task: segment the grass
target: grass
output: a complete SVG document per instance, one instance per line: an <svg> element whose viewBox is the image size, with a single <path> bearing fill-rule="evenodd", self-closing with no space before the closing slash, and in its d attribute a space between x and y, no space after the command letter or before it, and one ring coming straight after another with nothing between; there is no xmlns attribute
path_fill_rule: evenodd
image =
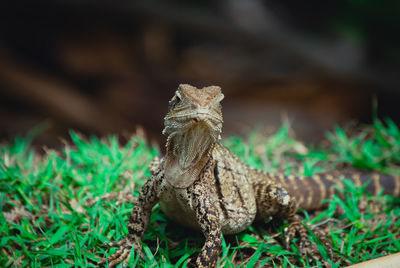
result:
<svg viewBox="0 0 400 268"><path fill-rule="evenodd" d="M1 266L34 267L50 266L65 267L96 267L95 263L103 256L112 253L115 249L109 251L99 246L105 242L122 238L127 232L126 224L134 201L149 172L146 166L158 152L139 137L133 137L123 146L114 135L104 139L93 137L86 139L71 131L72 144L66 144L62 152L46 149L44 154L40 154L30 147L32 135L17 139L11 144L0 145L0 262ZM295 240L287 250L279 242L279 228L277 239L272 238L262 224L256 224L238 235L224 237L219 263L219 267L252 267L256 264L274 267L316 266L328 265L335 267L350 264L400 251L400 200L391 196L370 196L363 187L359 188L347 181L341 197L335 196L329 203L329 208L317 214L301 213L308 224L323 226L332 242L334 255L330 254L311 231L310 239L317 242L320 258L301 259ZM350 166L393 174L400 174L400 129L389 119L384 122L375 120L373 125L357 130L348 131L338 127L327 135L329 143L307 147L290 136L290 127L286 125L272 135L266 136L260 131L254 131L245 138L231 137L223 142L251 166L274 172L283 172L309 176L315 173ZM190 259L198 253L204 241L202 235L176 226L155 206L150 224L143 239L145 260L133 257L129 264L143 267L161 267L186 266Z"/></svg>

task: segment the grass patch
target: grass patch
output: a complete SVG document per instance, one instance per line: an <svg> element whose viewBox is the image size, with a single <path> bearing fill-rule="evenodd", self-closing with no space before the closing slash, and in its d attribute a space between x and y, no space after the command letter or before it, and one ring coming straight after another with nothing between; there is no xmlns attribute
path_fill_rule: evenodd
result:
<svg viewBox="0 0 400 268"><path fill-rule="evenodd" d="M152 148L140 137L132 137L125 145L121 145L115 135L104 139L93 137L86 139L71 131L72 144L66 144L62 151L46 150L45 154L39 154L30 147L31 137L18 138L11 144L2 144L0 150L0 263L5 266L39 267L46 266L77 266L92 267L105 254L110 254L116 250L107 251L99 246L104 242L121 239L127 232L126 226L133 202L149 173L147 165L158 152ZM252 267L257 264L279 267L329 265L336 267L400 251L400 212L399 199L389 196L371 196L362 188L355 187L351 182L347 182L341 198L335 197L329 202L329 208L317 214L304 213L305 221L314 225L323 225L332 241L334 257L327 253L327 249L311 234L309 239L317 241L322 258L316 259L304 259L300 257L297 245L293 243L290 250L284 248L267 232L262 224L256 224L238 235L224 237L219 267ZM376 170L386 173L399 174L400 154L400 130L390 119L383 122L376 120L373 125L364 127L351 134L339 127L327 135L330 144L307 147L289 136L290 127L285 125L273 135L266 137L258 131L251 132L246 138L231 137L223 142L251 166L273 172L282 172L309 176L315 173L350 166ZM204 241L202 235L176 226L155 206L149 227L143 238L146 261L133 257L130 264L142 267L159 267L186 266L189 261L200 249Z"/></svg>

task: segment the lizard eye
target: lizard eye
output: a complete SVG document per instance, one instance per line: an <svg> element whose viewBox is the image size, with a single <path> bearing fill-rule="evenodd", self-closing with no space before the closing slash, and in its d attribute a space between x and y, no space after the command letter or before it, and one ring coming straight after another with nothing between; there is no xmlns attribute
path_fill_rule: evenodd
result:
<svg viewBox="0 0 400 268"><path fill-rule="evenodd" d="M168 111L169 111L179 103L181 102L181 98L180 94L176 94L170 101L168 107Z"/></svg>
<svg viewBox="0 0 400 268"><path fill-rule="evenodd" d="M175 98L178 104L181 100L181 96L179 92L177 91L176 90L175 97Z"/></svg>

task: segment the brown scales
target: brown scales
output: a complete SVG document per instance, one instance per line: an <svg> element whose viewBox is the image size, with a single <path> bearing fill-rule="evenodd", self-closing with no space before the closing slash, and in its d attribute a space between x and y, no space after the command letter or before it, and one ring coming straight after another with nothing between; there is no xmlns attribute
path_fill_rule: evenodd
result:
<svg viewBox="0 0 400 268"><path fill-rule="evenodd" d="M213 86L202 88L204 89L199 89L190 85L186 84L182 84L184 85L180 85L180 89L184 94L186 96L192 100L195 103L200 106L205 106L205 107L209 106L211 102L221 94L221 88L217 86Z"/></svg>
<svg viewBox="0 0 400 268"><path fill-rule="evenodd" d="M123 261L127 264L133 247L136 253L141 254L140 241L147 227L153 206L158 202L161 209L174 221L201 231L206 238L205 243L195 262L198 267L215 267L221 250L222 234L235 234L246 229L257 219L271 219L278 223L285 219L291 223L288 229L287 242L297 233L300 237L300 249L305 249L307 244L307 231L295 214L297 208L312 210L325 206L321 201L330 198L335 192L334 185L343 186L341 181L342 175L322 174L307 178L301 178L294 176L285 176L281 174L272 175L250 168L228 149L217 141L222 129L222 115L220 102L224 98L220 88L215 86L198 89L189 85L180 85L170 102L163 132L167 137L167 152L165 157L154 159L150 167L152 177L147 180L133 209L128 224L128 234L124 239L116 243L109 243L108 246L118 247L117 252L101 260L99 264L109 263L111 267ZM400 177L386 175L353 173L344 175L354 181L356 185L360 186L371 180L367 188L372 194L378 194L382 189L387 193L400 196Z"/></svg>
<svg viewBox="0 0 400 268"><path fill-rule="evenodd" d="M400 177L396 176L374 173L349 172L343 173L333 172L337 174L317 174L310 177L299 177L291 175L288 176L267 174L271 179L281 184L284 188L288 190L289 194L295 198L299 208L307 210L314 210L323 208L327 206L327 203L320 203L324 200L331 199L334 194L337 194L337 189L333 186L337 185L340 189L345 187L342 181L343 178L350 179L356 186L360 187L367 184L366 189L369 192L374 195L379 195L382 190L384 194L390 194L396 196L400 196Z"/></svg>

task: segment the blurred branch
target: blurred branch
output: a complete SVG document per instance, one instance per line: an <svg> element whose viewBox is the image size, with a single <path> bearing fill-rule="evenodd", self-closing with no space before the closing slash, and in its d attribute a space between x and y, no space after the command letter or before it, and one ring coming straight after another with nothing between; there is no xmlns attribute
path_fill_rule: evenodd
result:
<svg viewBox="0 0 400 268"><path fill-rule="evenodd" d="M183 29L200 32L218 39L222 39L246 46L255 45L278 51L296 61L301 61L327 75L338 78L355 80L365 84L378 86L383 90L389 90L397 94L400 83L397 75L378 68L364 67L360 63L363 59L362 49L342 40L328 40L315 42L315 40L304 38L285 27L257 0L242 1L228 0L222 0L218 1L221 7L227 16L223 16L206 12L183 6L177 2L173 1L148 0L130 2L122 1L117 5L110 6L104 3L108 8L116 9L120 12L127 12L145 18L174 24Z"/></svg>
<svg viewBox="0 0 400 268"><path fill-rule="evenodd" d="M36 70L32 70L6 55L5 51L0 50L0 80L8 86L0 86L0 91L2 91L7 95L13 96L21 101L31 105L36 105L36 107L49 115L55 115L58 119L69 121L82 127L86 127L102 133L121 131L129 126L129 123L119 117L119 116L99 105L94 101L79 93L76 89L61 81L49 77Z"/></svg>
<svg viewBox="0 0 400 268"><path fill-rule="evenodd" d="M284 24L281 18L275 17L270 10L266 1L254 0L239 1L235 0L221 0L213 2L211 7L195 8L202 5L193 5L193 1L184 5L179 1L165 1L157 0L135 1L126 0L108 1L94 1L60 0L55 2L47 0L31 2L25 0L22 5L18 2L0 10L4 12L3 17L15 17L10 10L18 15L20 10L27 12L36 11L41 4L46 15L57 16L55 11L63 12L67 10L74 15L79 14L96 14L101 16L101 22L105 16L109 20L122 21L126 24L132 23L137 28L138 17L141 22L150 23L157 22L167 25L172 25L187 32L188 37L194 32L216 39L222 40L235 45L250 48L257 46L289 58L294 62L300 62L305 66L313 67L316 72L338 79L345 79L363 83L369 86L376 86L383 90L389 90L393 93L399 94L400 81L397 74L399 68L392 66L366 65L363 47L357 46L353 43L340 38L320 39L315 40L293 31ZM8 23L6 18L4 24ZM257 61L254 57L252 60Z"/></svg>

